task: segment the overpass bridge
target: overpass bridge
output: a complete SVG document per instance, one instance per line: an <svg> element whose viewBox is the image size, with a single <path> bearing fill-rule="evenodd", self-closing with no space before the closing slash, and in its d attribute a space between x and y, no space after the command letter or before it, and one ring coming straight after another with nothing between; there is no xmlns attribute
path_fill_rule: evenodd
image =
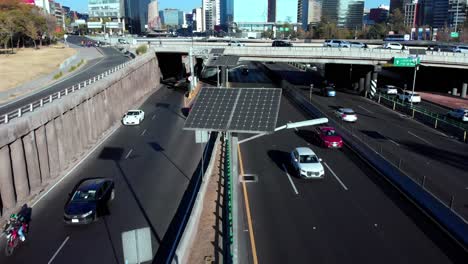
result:
<svg viewBox="0 0 468 264"><path fill-rule="evenodd" d="M395 57L404 57L417 56L410 54L409 50L390 50L375 48L371 49L353 48L302 47L262 47L254 46L232 47L225 45L213 45L208 43L204 46L198 42L196 46L189 43L165 43L161 45L151 45L156 53L189 53L191 47L198 54L209 54L212 49L224 48L223 55L233 55L240 56L240 61L261 61L284 62L299 62L308 63L312 62L321 63L352 64L373 65L390 66L391 59ZM468 54L461 53L441 52L426 51L425 54L416 55L420 58L421 65L426 66L456 68L468 68Z"/></svg>

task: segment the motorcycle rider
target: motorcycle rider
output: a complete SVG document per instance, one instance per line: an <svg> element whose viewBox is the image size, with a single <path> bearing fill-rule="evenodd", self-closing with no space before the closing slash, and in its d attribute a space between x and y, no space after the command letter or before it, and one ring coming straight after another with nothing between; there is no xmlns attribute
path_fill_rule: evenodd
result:
<svg viewBox="0 0 468 264"><path fill-rule="evenodd" d="M28 231L29 224L31 217L31 208L28 208L27 204L24 204L21 209L17 214L11 214L9 219L7 223L4 228L4 232L5 231L10 227L17 229L18 235L21 241L24 242L26 238L24 234L24 233Z"/></svg>

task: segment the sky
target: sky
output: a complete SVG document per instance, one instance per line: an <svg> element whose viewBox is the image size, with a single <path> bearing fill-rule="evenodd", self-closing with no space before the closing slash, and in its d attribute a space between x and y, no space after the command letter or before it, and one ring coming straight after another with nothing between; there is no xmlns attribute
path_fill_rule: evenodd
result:
<svg viewBox="0 0 468 264"><path fill-rule="evenodd" d="M201 7L201 0L159 0L159 9L170 8L177 8L182 10L186 12L191 10L196 7ZM87 13L87 0L55 0L63 5L71 7L71 9L77 11L81 13ZM381 4L389 5L389 0L365 0L365 8L372 8L376 7Z"/></svg>

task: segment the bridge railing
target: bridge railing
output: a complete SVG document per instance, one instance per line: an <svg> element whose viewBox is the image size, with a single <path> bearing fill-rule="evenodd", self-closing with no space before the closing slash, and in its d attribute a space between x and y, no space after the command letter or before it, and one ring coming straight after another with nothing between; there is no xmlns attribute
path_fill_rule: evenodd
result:
<svg viewBox="0 0 468 264"><path fill-rule="evenodd" d="M67 96L84 88L104 78L113 73L118 71L127 66L131 62L125 62L110 69L89 79L79 83L66 88L57 92L51 93L47 96L44 97L29 104L21 106L15 110L9 112L4 114L0 115L0 124L4 124L9 122L13 119L22 117L25 114L36 110L43 107L45 105L53 102L65 96Z"/></svg>

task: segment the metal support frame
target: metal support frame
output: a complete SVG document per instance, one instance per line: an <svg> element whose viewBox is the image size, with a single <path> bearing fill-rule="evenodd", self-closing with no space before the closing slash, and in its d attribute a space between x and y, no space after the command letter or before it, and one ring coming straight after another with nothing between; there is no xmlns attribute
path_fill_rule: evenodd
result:
<svg viewBox="0 0 468 264"><path fill-rule="evenodd" d="M231 187L232 199L232 225L233 239L231 251L232 257L232 263L237 264L239 260L238 257L239 245L238 226L239 228L238 209L238 198L239 182L238 162L238 158L237 154L239 145L238 142L238 137L230 135L232 133L228 133L231 140L229 141L231 144L231 171L232 183Z"/></svg>

